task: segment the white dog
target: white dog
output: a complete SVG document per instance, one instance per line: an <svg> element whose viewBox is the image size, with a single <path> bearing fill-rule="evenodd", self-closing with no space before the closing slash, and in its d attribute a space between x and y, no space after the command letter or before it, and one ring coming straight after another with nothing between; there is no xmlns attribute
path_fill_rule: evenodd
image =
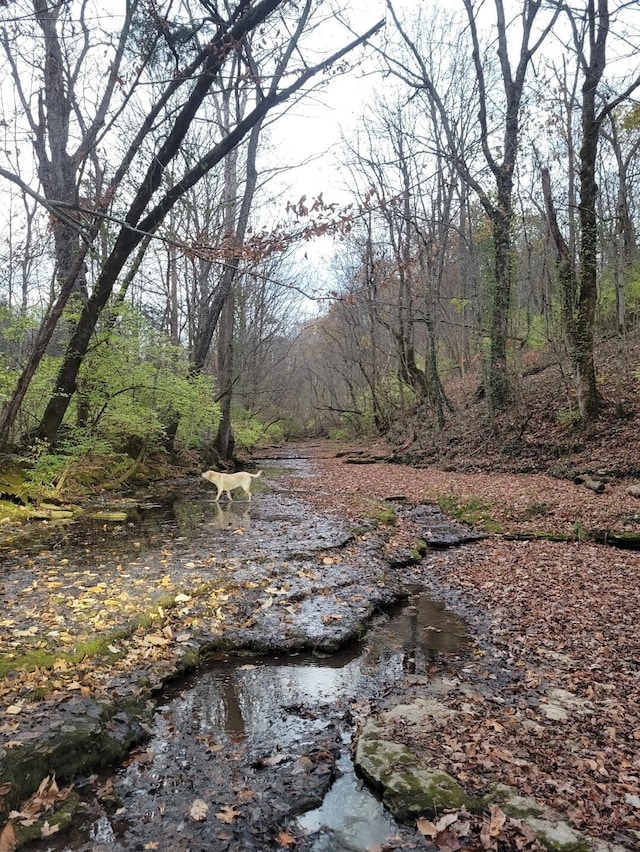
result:
<svg viewBox="0 0 640 852"><path fill-rule="evenodd" d="M250 488L252 479L260 477L262 473L261 470L254 474L247 472L223 473L213 470L209 470L202 473L202 477L216 486L217 490L217 494L215 500L218 501L223 491L227 494L229 500L232 502L231 491L237 488L242 488L248 495L249 502L252 496Z"/></svg>

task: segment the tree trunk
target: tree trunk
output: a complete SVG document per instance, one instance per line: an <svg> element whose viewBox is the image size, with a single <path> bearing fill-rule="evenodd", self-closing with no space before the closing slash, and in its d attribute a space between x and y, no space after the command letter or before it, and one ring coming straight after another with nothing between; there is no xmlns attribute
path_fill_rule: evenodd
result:
<svg viewBox="0 0 640 852"><path fill-rule="evenodd" d="M232 424L233 355L234 323L234 297L232 289L229 293L222 310L218 344L218 380L221 391L221 415L214 446L221 460L227 463L232 462L235 448L235 442Z"/></svg>
<svg viewBox="0 0 640 852"><path fill-rule="evenodd" d="M7 446L10 442L11 436L22 402L56 328L58 322L75 284L76 279L84 262L85 257L89 244L85 244L80 254L76 256L75 262L69 271L55 303L49 310L39 329L34 346L11 397L2 410L0 417L0 446Z"/></svg>
<svg viewBox="0 0 640 852"><path fill-rule="evenodd" d="M494 278L490 303L490 340L488 386L488 397L492 414L503 410L507 404L509 392L507 353L509 310L511 295L511 192L503 193L503 206L493 211Z"/></svg>
<svg viewBox="0 0 640 852"><path fill-rule="evenodd" d="M608 0L598 0L598 11L596 15L594 0L589 0L588 8L590 37L590 53L582 91L582 142L580 150L580 200L579 217L581 233L578 266L578 305L574 320L571 342L580 417L584 420L593 419L598 412L599 402L594 361L594 325L597 300L597 253L598 249L596 207L598 188L596 182L596 163L602 118L596 113L596 98L599 84L604 71L606 58L606 43L609 27Z"/></svg>

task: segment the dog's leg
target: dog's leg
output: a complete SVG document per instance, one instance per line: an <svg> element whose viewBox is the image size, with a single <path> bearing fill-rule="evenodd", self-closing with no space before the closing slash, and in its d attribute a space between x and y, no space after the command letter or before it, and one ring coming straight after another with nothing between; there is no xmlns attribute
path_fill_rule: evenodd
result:
<svg viewBox="0 0 640 852"><path fill-rule="evenodd" d="M226 490L227 495L230 502L233 502L233 499L229 490Z"/></svg>
<svg viewBox="0 0 640 852"><path fill-rule="evenodd" d="M222 493L222 489L216 484L217 493L216 496L215 501L218 502L221 494Z"/></svg>

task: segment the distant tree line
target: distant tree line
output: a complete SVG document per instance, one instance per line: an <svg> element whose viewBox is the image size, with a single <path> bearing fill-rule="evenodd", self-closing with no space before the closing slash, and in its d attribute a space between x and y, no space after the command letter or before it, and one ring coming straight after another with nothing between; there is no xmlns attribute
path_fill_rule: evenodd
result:
<svg viewBox="0 0 640 852"><path fill-rule="evenodd" d="M443 427L451 410L447 382L477 375L490 421L510 406L519 370L539 351L567 352L573 369L576 419L588 423L600 409L593 349L603 335L625 336L637 326L640 309L639 215L640 61L630 48L640 35L634 9L622 0L525 0L515 8L502 0L404 3L385 0L386 19L359 30L348 26L349 1L187 0L179 5L122 0L107 11L93 0L16 0L0 10L3 71L14 83L5 97L0 182L5 202L0 213L1 444L38 455L98 448L135 455L150 449L209 452L229 462L240 445L312 432L383 433L409 412L419 412L426 427ZM330 85L332 75L348 73L361 61L384 82L343 145L343 181L353 201L340 207L317 194L274 202L268 186L285 165L272 148L272 128L291 102ZM311 315L308 300L318 295L299 246L307 240L334 238L333 291L321 293L323 309Z"/></svg>

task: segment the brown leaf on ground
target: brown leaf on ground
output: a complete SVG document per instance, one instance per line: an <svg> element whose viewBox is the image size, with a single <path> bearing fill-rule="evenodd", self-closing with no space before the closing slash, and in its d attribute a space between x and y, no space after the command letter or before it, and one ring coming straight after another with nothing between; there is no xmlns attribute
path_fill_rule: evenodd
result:
<svg viewBox="0 0 640 852"><path fill-rule="evenodd" d="M226 805L222 806L221 810L215 815L217 819L225 823L229 824L233 823L236 818L240 815L240 812L235 810L234 806Z"/></svg>
<svg viewBox="0 0 640 852"><path fill-rule="evenodd" d="M195 799L192 804L189 811L189 815L191 819L197 822L203 821L206 819L209 808L208 804L203 799Z"/></svg>
<svg viewBox="0 0 640 852"><path fill-rule="evenodd" d="M7 823L0 834L0 852L15 852L16 846L16 840L15 831L11 823Z"/></svg>

